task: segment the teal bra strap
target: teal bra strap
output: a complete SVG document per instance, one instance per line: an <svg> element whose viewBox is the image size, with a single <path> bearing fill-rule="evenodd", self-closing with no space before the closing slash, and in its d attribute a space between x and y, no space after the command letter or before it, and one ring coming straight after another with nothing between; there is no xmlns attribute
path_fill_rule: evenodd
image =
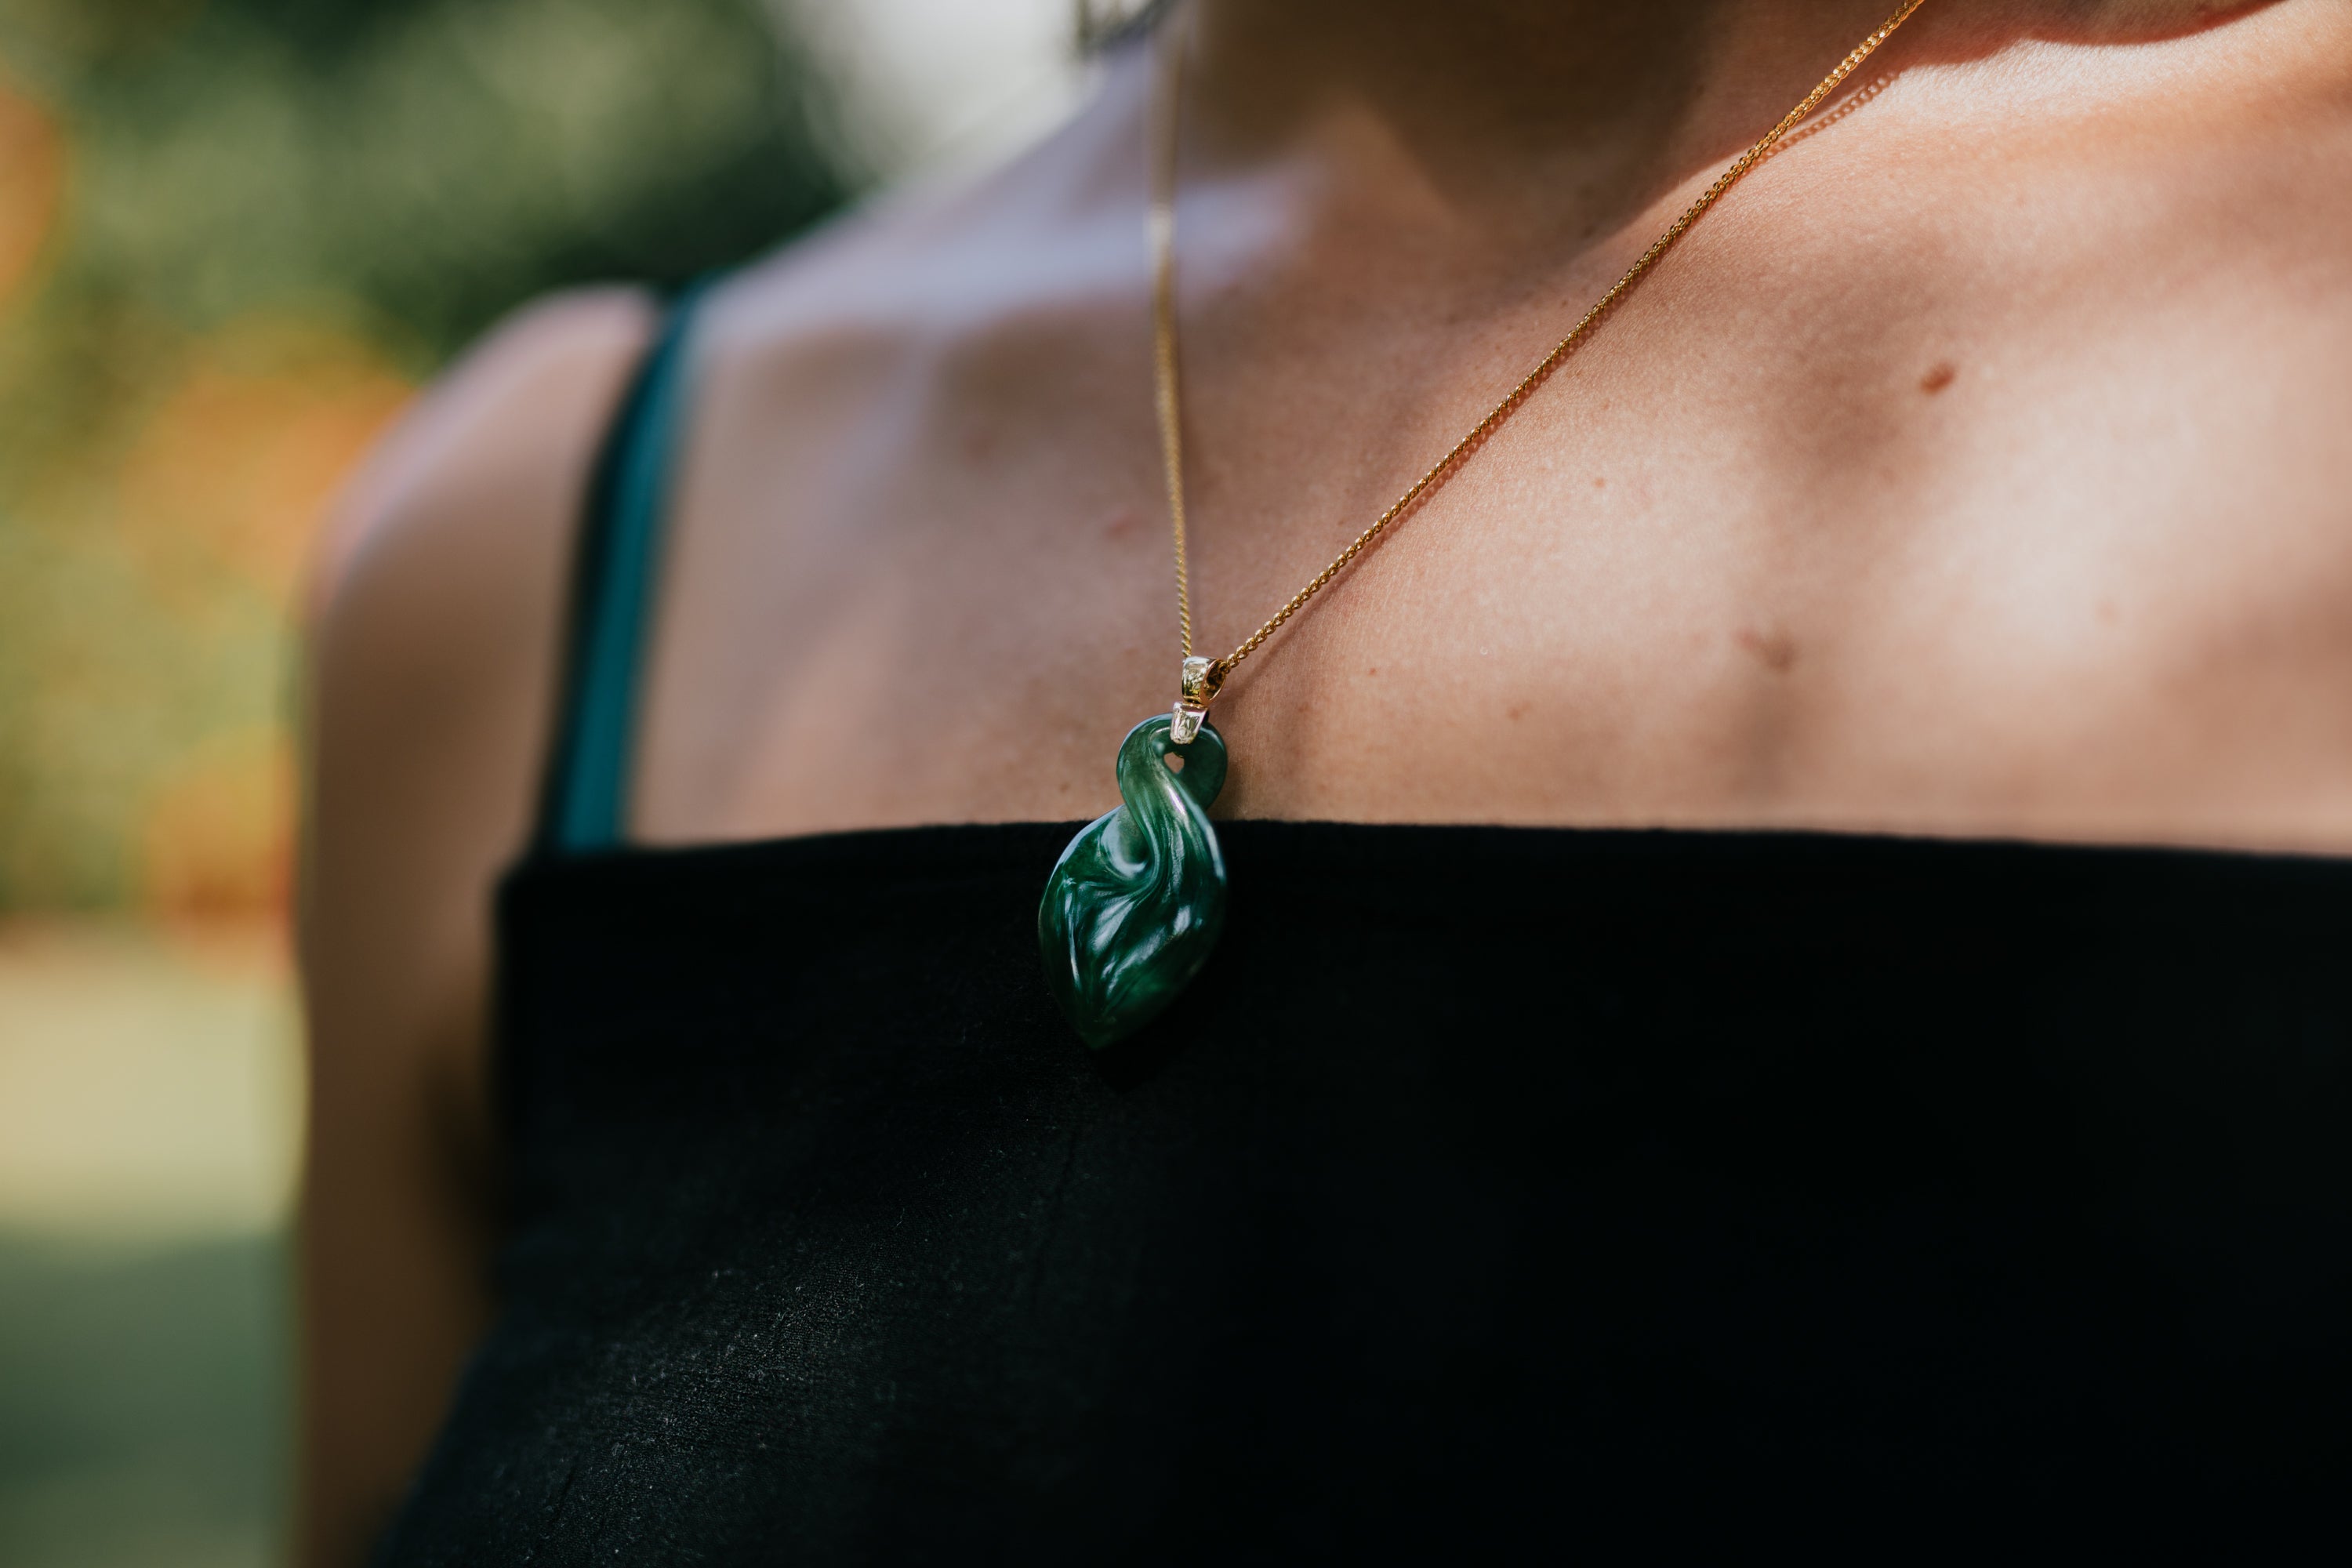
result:
<svg viewBox="0 0 2352 1568"><path fill-rule="evenodd" d="M662 532L691 390L691 334L699 289L679 298L621 406L593 469L575 559L566 666L557 737L543 792L537 844L541 851L577 853L615 847L625 838L644 652L660 563Z"/></svg>

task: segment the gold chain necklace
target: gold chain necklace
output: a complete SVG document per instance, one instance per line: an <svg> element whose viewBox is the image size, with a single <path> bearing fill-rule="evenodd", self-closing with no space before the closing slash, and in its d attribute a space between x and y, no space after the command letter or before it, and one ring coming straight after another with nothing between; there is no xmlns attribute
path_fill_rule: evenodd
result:
<svg viewBox="0 0 2352 1568"><path fill-rule="evenodd" d="M1192 617L1174 293L1176 157L1185 38L1177 23L1163 32L1151 129L1150 210L1156 406L1173 539L1181 655L1179 694L1171 713L1138 724L1121 746L1117 766L1123 805L1081 831L1057 862L1039 910L1040 941L1049 982L1080 1035L1097 1048L1115 1043L1159 1015L1199 972L1222 929L1227 876L1209 811L1226 776L1225 745L1206 717L1229 675L1395 524L1439 490L1544 384L1594 329L1720 199L1774 152L1926 3L1906 0L1893 16L1846 56L1822 81L1693 202L1547 354L1419 479L1256 630L1222 659L1195 656Z"/></svg>

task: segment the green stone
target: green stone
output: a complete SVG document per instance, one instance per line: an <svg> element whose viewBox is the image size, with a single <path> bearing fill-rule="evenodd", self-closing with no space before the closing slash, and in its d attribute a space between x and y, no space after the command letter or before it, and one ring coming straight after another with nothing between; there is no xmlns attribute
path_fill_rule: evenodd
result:
<svg viewBox="0 0 2352 1568"><path fill-rule="evenodd" d="M1170 738L1171 719L1163 714L1136 726L1120 747L1116 770L1124 805L1088 826L1066 847L1047 884L1039 911L1039 941L1049 985L1082 1039L1098 1050L1125 1038L1165 1010L1206 963L1223 928L1228 880L1218 837L1208 814L1227 775L1227 748L1214 729L1204 726L1196 740L1180 750Z"/></svg>

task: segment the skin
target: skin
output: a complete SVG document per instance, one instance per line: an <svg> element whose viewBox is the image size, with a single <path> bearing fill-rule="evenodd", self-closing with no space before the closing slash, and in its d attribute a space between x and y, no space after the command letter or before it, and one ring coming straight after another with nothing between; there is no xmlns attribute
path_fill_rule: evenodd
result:
<svg viewBox="0 0 2352 1568"><path fill-rule="evenodd" d="M1799 827L2352 852L2352 2L1932 3L1856 83L1886 80L1859 110L1769 163L1714 214L1457 479L1234 675L1215 713L1236 760L1220 815L1360 820ZM975 184L896 197L736 279L713 302L651 664L633 832L663 845L951 821L1075 820L1109 808L1118 738L1174 696L1177 654L1150 389L1142 127L1149 83L1140 56L1112 62L1094 102L1048 143ZM1180 248L1196 619L1207 652L1231 648L1452 443L1717 171L1881 19L1887 1L1205 0L1185 108ZM524 837L547 738L568 551L591 450L653 319L644 300L614 292L555 300L498 333L425 403L356 488L319 605L306 958L316 1066L306 1243L305 1562L350 1563L394 1503L487 1318L497 1164L484 1094L488 892Z"/></svg>

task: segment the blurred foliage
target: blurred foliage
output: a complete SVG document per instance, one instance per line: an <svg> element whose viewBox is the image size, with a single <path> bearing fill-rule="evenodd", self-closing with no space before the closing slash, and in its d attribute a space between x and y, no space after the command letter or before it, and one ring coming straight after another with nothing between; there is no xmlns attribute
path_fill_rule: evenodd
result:
<svg viewBox="0 0 2352 1568"><path fill-rule="evenodd" d="M834 155L830 105L758 0L0 0L0 910L138 906L180 913L248 912L282 900L287 861L289 616L322 507L341 475L420 379L505 310L542 290L594 279L680 279L771 246L838 204L856 179Z"/></svg>
<svg viewBox="0 0 2352 1568"><path fill-rule="evenodd" d="M76 168L68 285L200 330L256 308L362 306L399 334L413 367L450 351L517 300L553 285L609 276L680 278L767 246L826 208L842 195L811 83L756 0L0 0L0 49L21 80L68 119Z"/></svg>

